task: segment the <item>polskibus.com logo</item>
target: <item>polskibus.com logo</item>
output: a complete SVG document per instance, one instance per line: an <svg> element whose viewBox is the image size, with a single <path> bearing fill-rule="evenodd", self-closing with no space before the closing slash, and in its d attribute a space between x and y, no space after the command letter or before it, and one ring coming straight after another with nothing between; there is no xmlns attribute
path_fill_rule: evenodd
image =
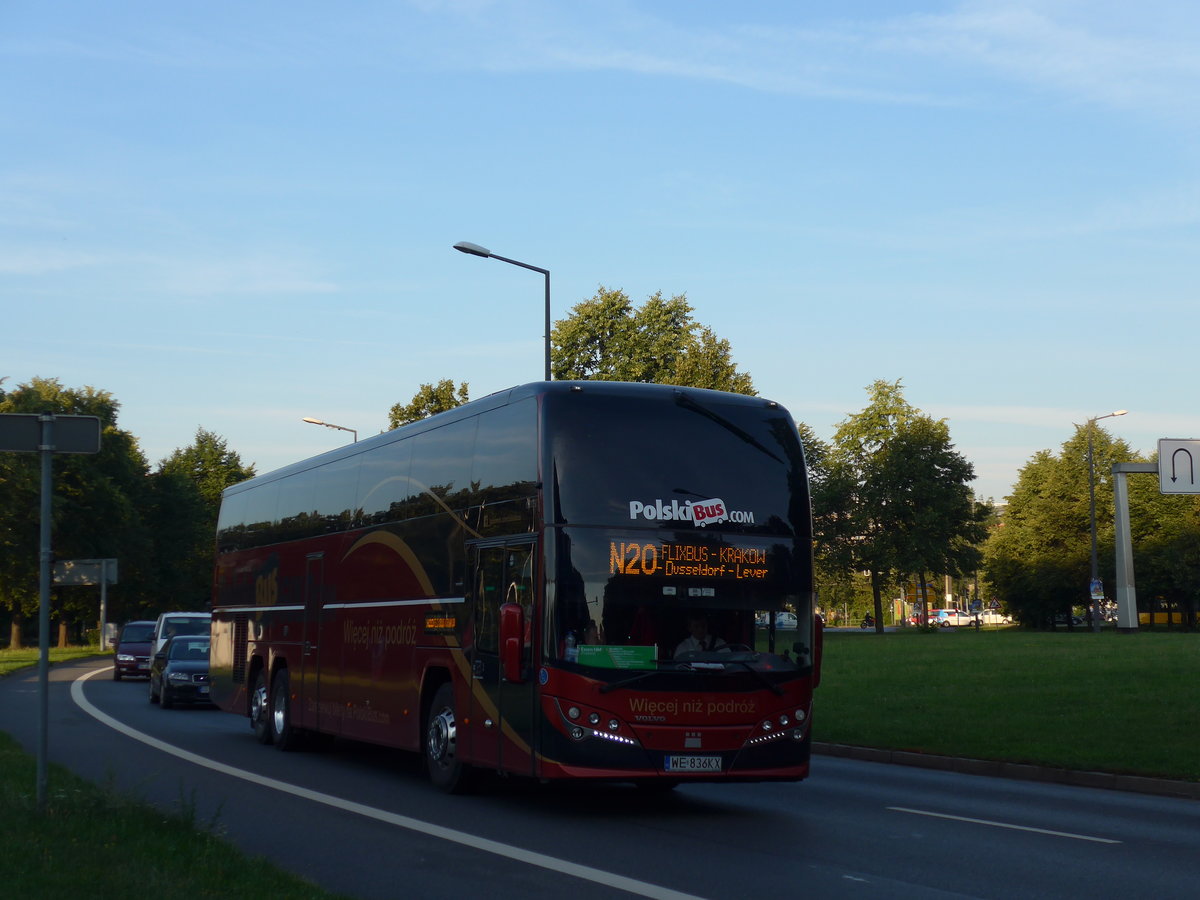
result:
<svg viewBox="0 0 1200 900"><path fill-rule="evenodd" d="M689 521L701 527L722 522L731 522L741 524L754 524L754 512L741 510L730 510L721 498L713 498L708 500L686 501L683 505L674 499L668 502L658 499L649 503L634 500L629 502L629 516L634 520L640 518L650 521Z"/></svg>

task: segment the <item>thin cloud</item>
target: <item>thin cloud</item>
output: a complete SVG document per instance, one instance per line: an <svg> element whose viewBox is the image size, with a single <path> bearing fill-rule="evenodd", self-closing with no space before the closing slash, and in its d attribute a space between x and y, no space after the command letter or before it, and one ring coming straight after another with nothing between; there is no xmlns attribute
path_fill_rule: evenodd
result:
<svg viewBox="0 0 1200 900"><path fill-rule="evenodd" d="M909 17L887 28L886 43L916 55L943 58L967 65L978 65L1011 79L1111 105L1140 107L1148 104L1169 109L1182 105L1192 107L1200 76L1200 66L1193 39L1132 33L1132 29L1106 30L1112 21L1101 5L1065 6L1061 3L1028 3L1017 7L1010 3L980 2L964 4L947 15ZM1151 6L1138 5L1139 22L1154 21L1156 14Z"/></svg>

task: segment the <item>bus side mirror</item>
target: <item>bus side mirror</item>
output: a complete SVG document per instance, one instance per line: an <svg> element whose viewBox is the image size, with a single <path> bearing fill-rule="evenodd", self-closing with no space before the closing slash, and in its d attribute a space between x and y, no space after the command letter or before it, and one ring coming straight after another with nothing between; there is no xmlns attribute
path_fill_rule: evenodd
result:
<svg viewBox="0 0 1200 900"><path fill-rule="evenodd" d="M502 675L508 683L521 683L524 679L522 673L522 649L524 634L524 611L520 605L507 603L500 608L500 646Z"/></svg>

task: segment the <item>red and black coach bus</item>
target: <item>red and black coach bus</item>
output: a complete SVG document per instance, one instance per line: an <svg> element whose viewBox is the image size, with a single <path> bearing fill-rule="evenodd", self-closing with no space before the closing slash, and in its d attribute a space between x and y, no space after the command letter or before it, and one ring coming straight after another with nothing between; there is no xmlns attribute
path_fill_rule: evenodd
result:
<svg viewBox="0 0 1200 900"><path fill-rule="evenodd" d="M785 409L761 398L668 386L587 381L540 383L517 387L226 489L218 525L212 630L212 697L223 709L247 716L259 740L289 750L310 733L337 735L424 753L431 779L446 791L462 789L476 769L544 779L593 778L668 787L684 780L798 780L808 773L813 688L819 679L821 634L814 617L810 503L804 457L795 423ZM795 611L796 630L775 632L776 612Z"/></svg>

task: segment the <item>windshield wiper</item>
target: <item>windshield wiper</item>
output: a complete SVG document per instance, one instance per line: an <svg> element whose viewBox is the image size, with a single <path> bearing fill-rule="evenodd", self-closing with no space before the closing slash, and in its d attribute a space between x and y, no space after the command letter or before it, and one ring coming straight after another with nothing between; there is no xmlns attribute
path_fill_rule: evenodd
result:
<svg viewBox="0 0 1200 900"><path fill-rule="evenodd" d="M751 666L748 661L737 659L726 660L687 660L681 661L671 670L658 669L641 672L637 675L620 681L606 684L600 687L599 692L603 694L634 684L664 671L700 671L718 669L723 670L731 664L737 664L745 668L749 672L764 686L778 696L783 696L784 690L766 677L763 673Z"/></svg>
<svg viewBox="0 0 1200 900"><path fill-rule="evenodd" d="M778 696L782 696L785 692L781 687L768 679L764 674L750 665L746 660L734 659L729 661L731 663L736 663L744 666L746 670L752 673L756 679Z"/></svg>
<svg viewBox="0 0 1200 900"><path fill-rule="evenodd" d="M638 675L619 681L605 684L599 688L599 693L604 694L612 691L641 681L653 675L656 675L662 670L657 669L640 672Z"/></svg>
<svg viewBox="0 0 1200 900"><path fill-rule="evenodd" d="M766 447L753 436L735 424L714 411L709 409L678 390L675 393L675 401L677 405L695 412L715 422L741 439L778 462L782 464L784 461Z"/></svg>

